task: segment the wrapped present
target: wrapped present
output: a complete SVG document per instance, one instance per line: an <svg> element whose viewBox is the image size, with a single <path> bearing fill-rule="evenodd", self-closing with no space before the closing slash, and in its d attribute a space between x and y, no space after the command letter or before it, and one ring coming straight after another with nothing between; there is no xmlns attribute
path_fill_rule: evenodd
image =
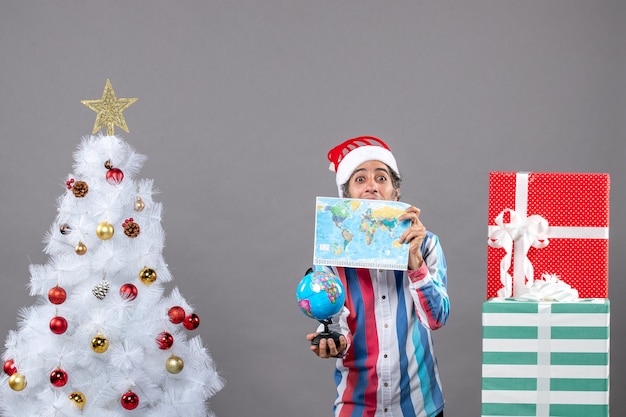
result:
<svg viewBox="0 0 626 417"><path fill-rule="evenodd" d="M610 179L608 174L574 173L492 172L490 176L489 201L487 268L487 298L516 296L522 293L544 273L557 274L562 280L578 290L581 298L608 298L608 257L609 193Z"/></svg>
<svg viewBox="0 0 626 417"><path fill-rule="evenodd" d="M570 302L521 301L509 299L494 299L483 303L482 409L482 417L534 416L539 417L609 417L609 325L610 307L608 299L589 299Z"/></svg>

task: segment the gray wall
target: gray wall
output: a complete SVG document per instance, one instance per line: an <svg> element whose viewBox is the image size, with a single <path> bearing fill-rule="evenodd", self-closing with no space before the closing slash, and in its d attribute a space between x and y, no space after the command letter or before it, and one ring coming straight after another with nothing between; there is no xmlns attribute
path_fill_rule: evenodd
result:
<svg viewBox="0 0 626 417"><path fill-rule="evenodd" d="M56 216L56 198L64 192L64 176L71 171L72 153L83 135L90 134L96 115L79 101L100 97L107 77L120 97L140 97L124 114L131 133L115 130L149 158L139 177L154 179L165 208L163 225L167 233L165 255L178 286L203 320L199 331L228 384L211 400L217 416L328 416L333 398L332 363L313 357L303 336L316 326L296 308L294 290L312 259L313 212L315 195L336 196L336 188L325 157L328 149L343 140L361 134L377 135L389 141L405 177L403 200L421 207L423 224L440 235L448 260L452 314L449 323L434 335L447 399L447 416L477 416L480 412L481 356L481 306L485 292L488 171L509 170L608 172L612 177L610 292L612 300L612 416L626 416L624 357L626 338L623 329L626 262L622 249L625 235L626 77L626 2L618 0L434 1L384 1L224 0L182 1L144 0L122 1L5 1L0 8L0 167L0 214L4 222L0 232L0 339L15 327L18 308L34 303L27 290L29 263L47 263L41 240Z"/></svg>

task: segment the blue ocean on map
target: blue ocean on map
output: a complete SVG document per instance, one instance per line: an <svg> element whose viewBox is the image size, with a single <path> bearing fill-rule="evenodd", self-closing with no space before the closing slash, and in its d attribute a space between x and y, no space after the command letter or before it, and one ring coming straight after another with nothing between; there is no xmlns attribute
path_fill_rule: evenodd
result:
<svg viewBox="0 0 626 417"><path fill-rule="evenodd" d="M389 201L335 198L329 197L316 197L314 258L313 263L317 265L327 265L366 268L407 270L409 244L402 244L397 240L410 225L410 220L398 221L398 217L405 212L409 205L405 203Z"/></svg>

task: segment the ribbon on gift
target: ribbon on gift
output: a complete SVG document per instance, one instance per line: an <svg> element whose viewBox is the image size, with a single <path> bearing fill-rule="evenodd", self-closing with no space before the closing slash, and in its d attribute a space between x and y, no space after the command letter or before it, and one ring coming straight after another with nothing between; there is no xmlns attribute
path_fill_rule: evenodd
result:
<svg viewBox="0 0 626 417"><path fill-rule="evenodd" d="M551 304L540 302L538 306L537 341L537 383L536 414L540 417L550 417L551 391L550 383L551 375Z"/></svg>
<svg viewBox="0 0 626 417"><path fill-rule="evenodd" d="M514 294L526 293L525 289L531 286L534 280L534 271L532 263L527 256L530 247L543 248L549 244L549 238L608 239L608 227L558 227L550 226L547 220L538 215L527 216L529 172L517 172L516 176L515 209L505 208L495 219L496 226L489 226L489 237L488 244L495 248L503 248L506 252L500 263L500 279L503 286L497 293L498 297L510 297ZM513 277L508 272L511 266L512 256L514 261ZM508 223L503 220L506 213L510 213L510 219Z"/></svg>
<svg viewBox="0 0 626 417"><path fill-rule="evenodd" d="M550 244L547 235L549 222L539 215L532 215L528 217L510 209L506 209L495 218L497 229L490 234L488 244L495 248L501 248L505 249L505 255L500 263L501 280L503 287L498 292L498 297L510 297L512 293L512 284L516 282L516 294L520 292L523 288L532 284L534 273L533 266L527 256L529 247L542 248ZM514 269L515 281L508 271L511 266L514 241L515 243L515 265ZM503 217L508 211L511 220L506 224Z"/></svg>
<svg viewBox="0 0 626 417"><path fill-rule="evenodd" d="M522 301L531 301L540 302L544 301L548 302L552 301L561 302L570 302L578 300L578 291L566 283L560 280L558 275L552 274L544 273L541 280L535 280L527 290L527 291L522 294L515 297L515 299Z"/></svg>

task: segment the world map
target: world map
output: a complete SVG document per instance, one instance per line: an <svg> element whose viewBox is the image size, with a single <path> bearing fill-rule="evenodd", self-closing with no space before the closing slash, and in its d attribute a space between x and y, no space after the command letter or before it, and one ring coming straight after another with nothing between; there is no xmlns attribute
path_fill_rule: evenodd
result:
<svg viewBox="0 0 626 417"><path fill-rule="evenodd" d="M389 201L333 198L329 197L316 197L316 211L314 257L314 264L321 265L346 266L350 267L406 270L408 262L408 244L401 244L398 240L410 224L409 220L399 221L397 217L405 212L409 205L405 203Z"/></svg>

